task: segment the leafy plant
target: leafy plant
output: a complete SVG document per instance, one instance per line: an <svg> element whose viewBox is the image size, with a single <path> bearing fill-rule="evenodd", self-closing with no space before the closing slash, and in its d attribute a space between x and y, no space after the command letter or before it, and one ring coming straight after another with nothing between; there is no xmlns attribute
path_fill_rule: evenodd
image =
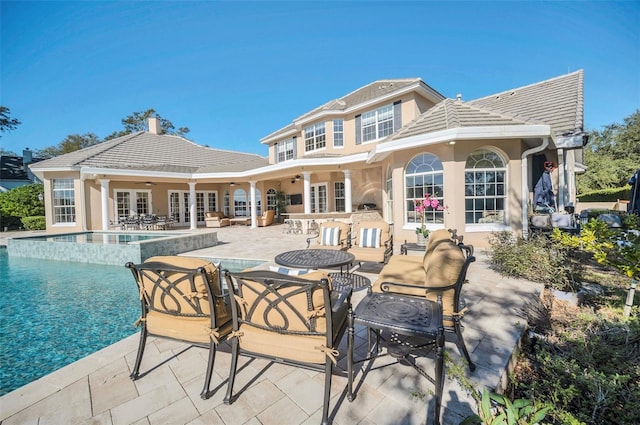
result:
<svg viewBox="0 0 640 425"><path fill-rule="evenodd" d="M547 414L553 407L525 399L519 399L512 401L505 397L495 393L490 393L485 387L479 401L479 414L466 418L460 425L484 424L489 425L518 425L539 424L545 418Z"/></svg>
<svg viewBox="0 0 640 425"><path fill-rule="evenodd" d="M26 230L46 230L46 220L45 216L33 216L31 217L22 217L21 221L23 225Z"/></svg>
<svg viewBox="0 0 640 425"><path fill-rule="evenodd" d="M574 284L581 272L581 266L579 262L572 259L569 254L569 248L553 242L543 235L534 235L527 239L515 236L509 231L493 233L490 238L490 255L492 264L501 274L513 277L526 279L543 283L549 287L562 290L575 290Z"/></svg>

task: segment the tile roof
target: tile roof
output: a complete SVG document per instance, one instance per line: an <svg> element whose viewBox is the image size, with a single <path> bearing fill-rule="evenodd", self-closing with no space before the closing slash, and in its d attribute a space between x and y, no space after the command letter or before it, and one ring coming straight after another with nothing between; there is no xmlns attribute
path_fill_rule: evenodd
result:
<svg viewBox="0 0 640 425"><path fill-rule="evenodd" d="M575 72L553 78L533 84L509 90L489 96L469 101L468 104L488 110L501 112L528 121L540 122L551 126L555 136L583 131L584 97L584 71L580 70Z"/></svg>
<svg viewBox="0 0 640 425"><path fill-rule="evenodd" d="M23 166L23 157L8 155L0 155L0 180L10 180L29 181L31 178ZM37 158L32 158L30 165L43 160L38 158Z"/></svg>
<svg viewBox="0 0 640 425"><path fill-rule="evenodd" d="M464 127L501 126L535 124L546 124L551 126L555 136L582 131L584 102L583 95L583 70L576 72L482 98L466 102L460 100L446 99L427 111L385 141L391 141L441 130Z"/></svg>
<svg viewBox="0 0 640 425"><path fill-rule="evenodd" d="M203 170L220 171L221 169L238 171L268 165L268 159L259 155L204 147L181 137L169 135L158 135L146 132L138 132L111 140L71 153L43 161L31 168L35 170L45 168L73 168L86 167L141 170L190 173Z"/></svg>
<svg viewBox="0 0 640 425"><path fill-rule="evenodd" d="M472 106L459 100L446 99L418 117L399 131L391 136L386 141L396 140L427 133L443 130L462 127L495 126L520 125L527 124L527 122L507 115L501 114Z"/></svg>

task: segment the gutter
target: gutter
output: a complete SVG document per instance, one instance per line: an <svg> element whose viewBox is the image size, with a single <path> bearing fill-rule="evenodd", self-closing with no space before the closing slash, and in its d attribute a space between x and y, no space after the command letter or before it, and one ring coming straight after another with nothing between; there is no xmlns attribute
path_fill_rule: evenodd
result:
<svg viewBox="0 0 640 425"><path fill-rule="evenodd" d="M544 137L541 145L529 149L523 152L521 156L522 164L521 169L522 173L521 177L522 193L522 234L524 239L528 239L528 205L529 197L528 195L529 191L527 182L528 178L528 164L527 157L535 153L545 150L550 145L550 137Z"/></svg>

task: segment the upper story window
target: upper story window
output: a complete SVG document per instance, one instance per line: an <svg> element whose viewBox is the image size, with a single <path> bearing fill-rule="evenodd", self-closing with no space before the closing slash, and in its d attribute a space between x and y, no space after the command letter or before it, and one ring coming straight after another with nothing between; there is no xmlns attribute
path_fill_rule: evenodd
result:
<svg viewBox="0 0 640 425"><path fill-rule="evenodd" d="M276 159L278 163L285 161L294 159L295 155L295 148L296 138L294 137L282 141L276 144Z"/></svg>
<svg viewBox="0 0 640 425"><path fill-rule="evenodd" d="M356 123L356 144L379 139L390 135L401 128L401 102L399 101L362 114L355 117Z"/></svg>
<svg viewBox="0 0 640 425"><path fill-rule="evenodd" d="M76 214L75 205L75 191L73 179L55 179L52 186L53 198L53 209L54 215L53 219L54 223L74 223Z"/></svg>
<svg viewBox="0 0 640 425"><path fill-rule="evenodd" d="M344 147L344 130L343 132L344 125L344 121L341 119L333 119L333 147Z"/></svg>
<svg viewBox="0 0 640 425"><path fill-rule="evenodd" d="M305 146L305 152L309 152L327 147L326 146L325 122L321 122L304 128Z"/></svg>

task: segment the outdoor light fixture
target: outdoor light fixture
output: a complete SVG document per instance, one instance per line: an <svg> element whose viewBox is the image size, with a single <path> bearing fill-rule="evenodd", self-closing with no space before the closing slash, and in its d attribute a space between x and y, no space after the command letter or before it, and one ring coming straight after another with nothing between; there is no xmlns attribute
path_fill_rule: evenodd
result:
<svg viewBox="0 0 640 425"><path fill-rule="evenodd" d="M292 184L300 180L301 176L299 175L297 175L293 178L292 178L291 182Z"/></svg>
<svg viewBox="0 0 640 425"><path fill-rule="evenodd" d="M235 183L234 182L230 182L230 186L235 186Z"/></svg>
<svg viewBox="0 0 640 425"><path fill-rule="evenodd" d="M151 187L152 185L152 183L150 182L145 182L145 184L147 187Z"/></svg>

